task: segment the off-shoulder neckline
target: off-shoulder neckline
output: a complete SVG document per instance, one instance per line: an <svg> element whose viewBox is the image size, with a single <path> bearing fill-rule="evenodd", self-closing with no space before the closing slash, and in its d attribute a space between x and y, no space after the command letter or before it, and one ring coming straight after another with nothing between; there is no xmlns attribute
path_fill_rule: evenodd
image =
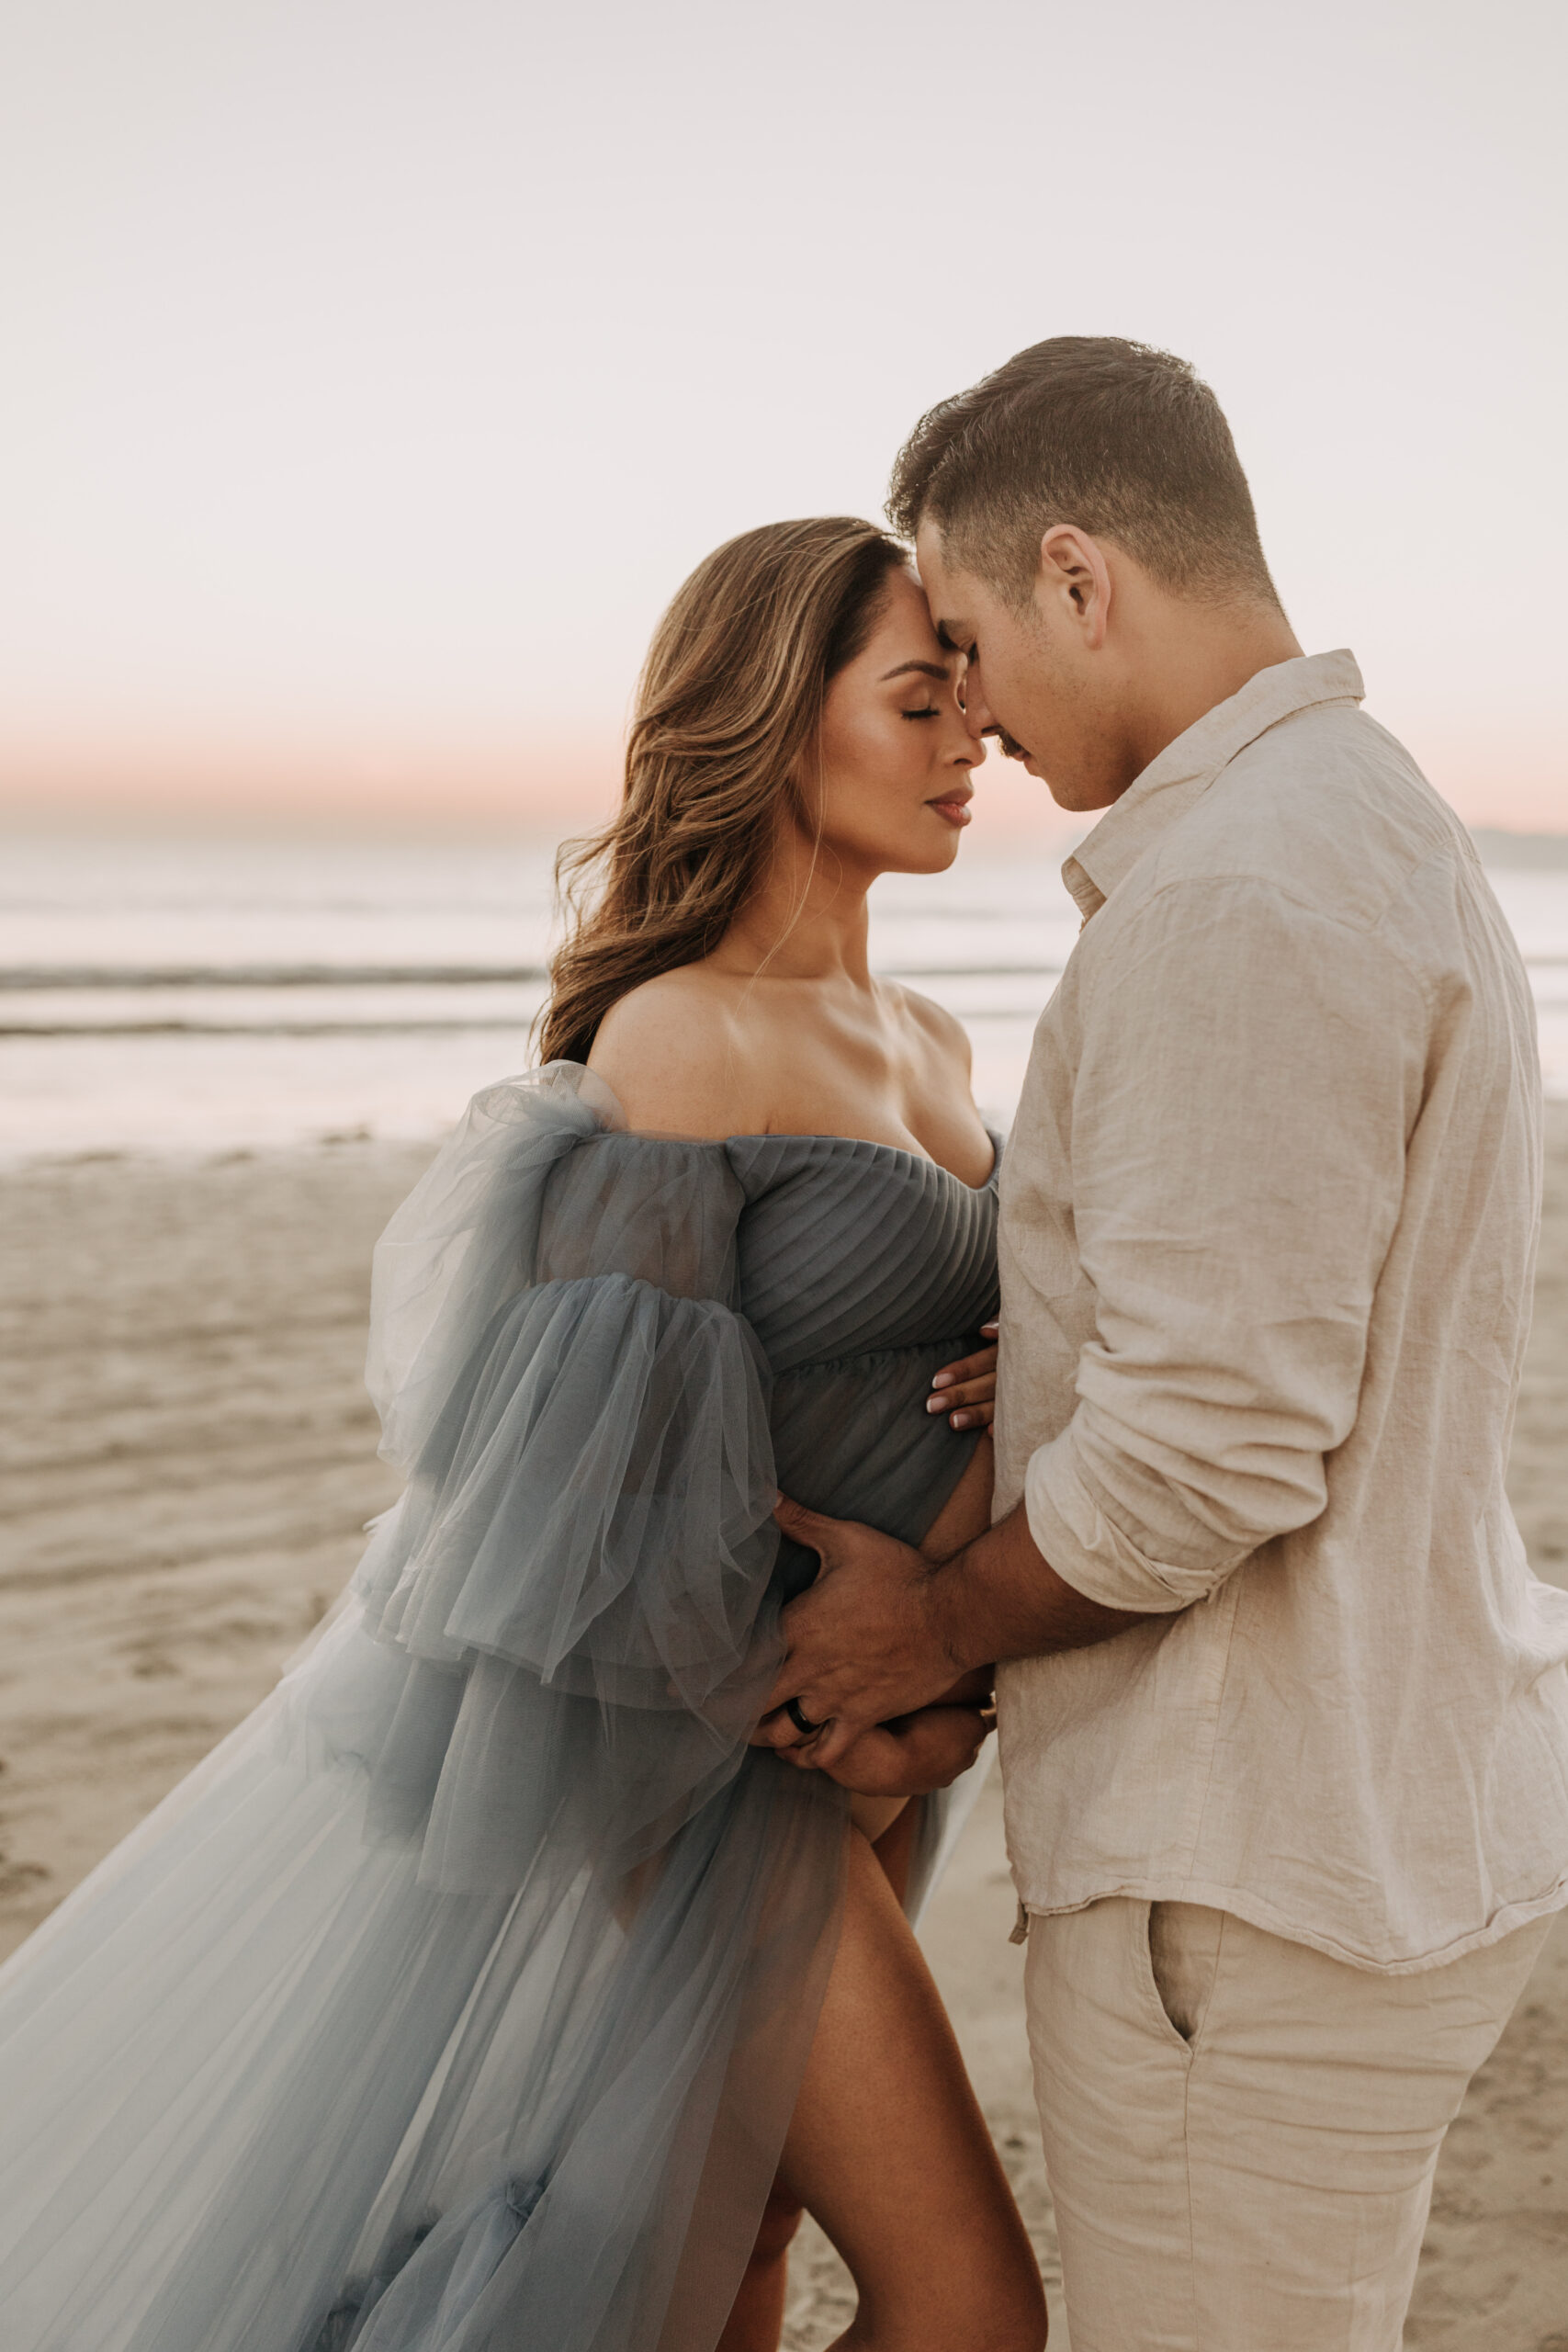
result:
<svg viewBox="0 0 1568 2352"><path fill-rule="evenodd" d="M842 1136L776 1131L737 1135L723 1139L728 1143L801 1141L840 1146L886 1154L915 1165L930 1167L968 1193L978 1194L988 1190L998 1173L1000 1155L997 1138L987 1129L993 1145L993 1164L982 1182L973 1185L928 1152L895 1146L877 1139Z"/></svg>
<svg viewBox="0 0 1568 2352"><path fill-rule="evenodd" d="M993 1162L986 1179L973 1185L929 1153L890 1144L878 1139L797 1131L767 1131L734 1134L722 1137L694 1137L627 1128L605 1132L620 1132L637 1140L688 1145L696 1148L725 1150L734 1145L798 1142L840 1147L887 1155L897 1159L933 1170L967 1193L977 1196L990 1190L998 1174L1001 1156L998 1137L989 1129L986 1130L993 1144Z"/></svg>
<svg viewBox="0 0 1568 2352"><path fill-rule="evenodd" d="M612 1088L584 1064L562 1060L543 1066L538 1078L552 1081L558 1073L568 1074L572 1091L597 1119L602 1133L621 1133L638 1140L680 1144L707 1149L728 1149L731 1145L795 1141L885 1153L912 1165L931 1167L968 1194L977 1196L990 1190L998 1179L1003 1139L996 1130L985 1129L993 1146L993 1165L980 1184L972 1185L930 1154L871 1138L795 1131L738 1133L723 1137L700 1137L631 1129Z"/></svg>

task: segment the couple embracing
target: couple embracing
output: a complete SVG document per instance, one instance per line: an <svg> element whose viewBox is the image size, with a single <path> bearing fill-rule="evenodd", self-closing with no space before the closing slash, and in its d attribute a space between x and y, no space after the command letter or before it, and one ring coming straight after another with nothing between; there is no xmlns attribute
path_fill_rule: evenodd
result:
<svg viewBox="0 0 1568 2352"><path fill-rule="evenodd" d="M861 2301L841 2345L885 2352L1038 2352L1046 2319L1032 2256L910 1927L963 1813L995 1700L1037 2089L1075 2352L1396 2352L1441 2138L1568 1895L1568 1601L1531 1579L1502 1487L1539 1212L1539 1080L1526 976L1464 833L1397 744L1365 716L1350 655L1303 656L1280 605L1225 420L1184 363L1114 338L1040 344L924 419L897 460L888 536L840 517L755 529L703 562L661 621L642 678L620 814L578 859L582 910L554 967L540 1071L481 1093L377 1251L370 1380L405 1487L328 1624L267 1701L0 1972L0 2303L19 2352L774 2352L789 2237L807 2208L846 2256ZM1076 811L1105 812L1065 869L1085 928L1039 1030L1006 1155L975 1112L958 1025L867 969L866 891L876 876L951 865L987 735Z"/></svg>

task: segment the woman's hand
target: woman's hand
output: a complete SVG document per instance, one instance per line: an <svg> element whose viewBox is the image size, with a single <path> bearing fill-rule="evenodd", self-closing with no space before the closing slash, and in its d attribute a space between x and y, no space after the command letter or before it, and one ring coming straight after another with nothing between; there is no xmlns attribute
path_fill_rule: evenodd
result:
<svg viewBox="0 0 1568 2352"><path fill-rule="evenodd" d="M927 1413L947 1412L951 1426L957 1430L988 1428L994 1418L998 1351L995 1341L998 1327L994 1321L982 1327L981 1336L994 1342L971 1355L942 1367L932 1378L932 1395L927 1399Z"/></svg>
<svg viewBox="0 0 1568 2352"><path fill-rule="evenodd" d="M856 1794L878 1797L913 1797L945 1788L973 1763L994 1724L994 1712L988 1705L936 1704L863 1733L829 1769L827 1775ZM813 1770L811 1741L794 1747L780 1747L776 1752L800 1769Z"/></svg>

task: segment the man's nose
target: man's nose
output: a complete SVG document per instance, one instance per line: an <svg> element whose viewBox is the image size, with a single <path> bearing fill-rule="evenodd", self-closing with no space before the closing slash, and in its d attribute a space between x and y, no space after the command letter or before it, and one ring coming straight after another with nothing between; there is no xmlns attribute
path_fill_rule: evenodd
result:
<svg viewBox="0 0 1568 2352"><path fill-rule="evenodd" d="M966 729L977 744L985 734L995 729L997 723L989 710L982 689L978 665L972 662L966 673L964 684L964 717Z"/></svg>

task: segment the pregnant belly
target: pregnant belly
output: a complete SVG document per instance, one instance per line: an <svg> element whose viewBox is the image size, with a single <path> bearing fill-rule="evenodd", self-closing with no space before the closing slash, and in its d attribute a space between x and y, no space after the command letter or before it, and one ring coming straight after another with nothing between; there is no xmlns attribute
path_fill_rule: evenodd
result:
<svg viewBox="0 0 1568 2352"><path fill-rule="evenodd" d="M913 1544L922 1540L970 1466L978 1440L974 1434L953 1432L944 1417L925 1412L932 1374L969 1344L961 1334L925 1345L799 1369L776 1378L771 1416L779 1487L794 1500L835 1517L863 1521ZM806 1588L817 1574L817 1555L788 1541L782 1544L775 1577L788 1598Z"/></svg>

